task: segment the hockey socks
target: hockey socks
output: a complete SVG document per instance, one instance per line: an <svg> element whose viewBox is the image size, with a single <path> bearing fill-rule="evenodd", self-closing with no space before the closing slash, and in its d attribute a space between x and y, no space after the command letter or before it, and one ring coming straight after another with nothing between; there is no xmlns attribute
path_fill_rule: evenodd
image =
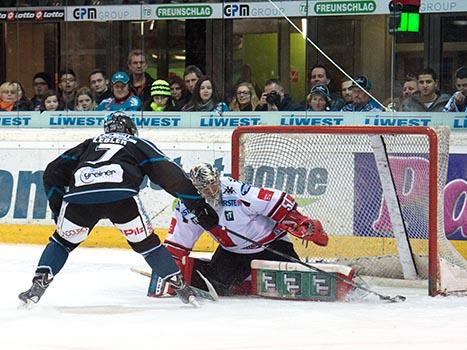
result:
<svg viewBox="0 0 467 350"><path fill-rule="evenodd" d="M161 245L152 250L148 253L142 254L146 261L149 265L154 273L164 279L168 277L176 274L180 271L174 260L170 254L165 246Z"/></svg>
<svg viewBox="0 0 467 350"><path fill-rule="evenodd" d="M54 276L61 270L65 263L71 250L51 237L50 242L46 247L43 252L39 260L38 267L37 265L36 273L41 273L41 272L53 274L51 275Z"/></svg>

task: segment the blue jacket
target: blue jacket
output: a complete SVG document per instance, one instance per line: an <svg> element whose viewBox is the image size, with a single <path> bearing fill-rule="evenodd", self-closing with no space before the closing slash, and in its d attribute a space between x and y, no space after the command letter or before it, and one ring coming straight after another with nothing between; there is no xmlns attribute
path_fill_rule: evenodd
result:
<svg viewBox="0 0 467 350"><path fill-rule="evenodd" d="M140 111L142 107L142 102L140 98L136 96L132 93L130 93L125 100L116 100L113 96L109 98L105 99L97 106L96 110L99 111Z"/></svg>

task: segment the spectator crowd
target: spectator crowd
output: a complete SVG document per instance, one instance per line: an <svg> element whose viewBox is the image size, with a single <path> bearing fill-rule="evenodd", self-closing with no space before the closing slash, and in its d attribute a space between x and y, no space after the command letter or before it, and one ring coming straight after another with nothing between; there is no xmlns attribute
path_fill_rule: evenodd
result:
<svg viewBox="0 0 467 350"><path fill-rule="evenodd" d="M214 111L220 113L227 111L339 111L368 112L375 111L432 112L467 112L467 66L459 67L454 74L456 90L449 94L439 91L438 76L432 68L426 68L415 74L409 74L402 84L400 96L381 104L371 96L372 82L369 77L362 75L340 81L340 91L331 91L331 76L327 67L323 65L314 65L307 76L310 90L303 102L294 102L279 79L268 79L261 90L251 79L251 71L242 74L231 95L224 100L212 78L204 74L200 68L192 65L186 67L183 76L172 75L168 78L153 78L147 71L148 66L143 50L131 50L128 56L127 70L114 72L109 79L103 69L96 68L89 73L86 85L81 86L74 71L69 68L60 71L56 85L48 73L40 72L34 75L32 81L34 96L27 98L23 85L17 81L8 81L0 84L0 111L55 111L59 110L80 111L153 111L157 112L170 111Z"/></svg>

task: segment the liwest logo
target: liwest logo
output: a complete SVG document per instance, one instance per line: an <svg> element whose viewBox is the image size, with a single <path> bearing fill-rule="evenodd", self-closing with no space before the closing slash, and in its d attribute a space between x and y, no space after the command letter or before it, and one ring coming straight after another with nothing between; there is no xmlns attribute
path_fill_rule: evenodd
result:
<svg viewBox="0 0 467 350"><path fill-rule="evenodd" d="M250 13L250 9L248 4L230 4L224 6L224 15L228 17L244 17L249 16Z"/></svg>
<svg viewBox="0 0 467 350"><path fill-rule="evenodd" d="M88 7L78 7L80 8L75 8L73 11L73 18L77 19L78 20L82 20L87 19L85 20L96 19L97 17L97 12L96 8Z"/></svg>

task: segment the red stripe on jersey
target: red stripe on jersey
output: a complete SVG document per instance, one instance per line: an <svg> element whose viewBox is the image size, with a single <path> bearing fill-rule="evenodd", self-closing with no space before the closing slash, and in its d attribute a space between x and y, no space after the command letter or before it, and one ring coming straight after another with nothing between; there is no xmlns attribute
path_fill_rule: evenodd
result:
<svg viewBox="0 0 467 350"><path fill-rule="evenodd" d="M174 232L177 221L176 218L172 217L169 227L168 232L168 234L172 234Z"/></svg>

